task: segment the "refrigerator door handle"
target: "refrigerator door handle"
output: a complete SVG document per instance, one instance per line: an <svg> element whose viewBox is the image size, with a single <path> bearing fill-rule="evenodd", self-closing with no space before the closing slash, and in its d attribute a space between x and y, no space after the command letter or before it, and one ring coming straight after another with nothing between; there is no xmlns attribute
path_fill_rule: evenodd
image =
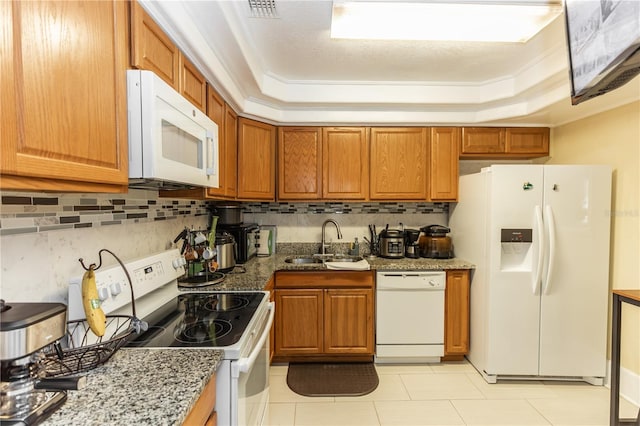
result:
<svg viewBox="0 0 640 426"><path fill-rule="evenodd" d="M548 294L551 284L552 275L555 261L556 247L556 233L555 224L552 207L548 204L545 208L545 221L547 224L549 232L548 231L549 243L549 258L548 265L546 273L546 277L543 290L544 294Z"/></svg>
<svg viewBox="0 0 640 426"><path fill-rule="evenodd" d="M536 267L532 285L533 294L537 295L540 288L544 258L543 259L544 253L545 240L544 235L544 226L542 214L542 210L540 206L536 205L534 210L536 227L537 227L538 247L538 259Z"/></svg>

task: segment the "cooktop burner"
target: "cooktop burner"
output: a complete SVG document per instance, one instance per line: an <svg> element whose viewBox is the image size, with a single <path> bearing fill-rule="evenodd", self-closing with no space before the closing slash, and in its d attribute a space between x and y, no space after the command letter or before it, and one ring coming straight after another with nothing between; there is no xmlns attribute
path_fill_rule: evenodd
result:
<svg viewBox="0 0 640 426"><path fill-rule="evenodd" d="M212 321L200 321L194 324L186 326L185 330L176 329L174 335L177 341L189 344L195 343L196 344L211 343L215 346L218 346L217 342L231 332L232 328L232 324L227 320L220 319L216 319Z"/></svg>
<svg viewBox="0 0 640 426"><path fill-rule="evenodd" d="M188 346L211 347L219 347L230 346L238 342L257 308L265 296L260 292L217 292L213 293L183 293L144 319L150 324L147 331L128 343L127 346L148 347L181 347Z"/></svg>

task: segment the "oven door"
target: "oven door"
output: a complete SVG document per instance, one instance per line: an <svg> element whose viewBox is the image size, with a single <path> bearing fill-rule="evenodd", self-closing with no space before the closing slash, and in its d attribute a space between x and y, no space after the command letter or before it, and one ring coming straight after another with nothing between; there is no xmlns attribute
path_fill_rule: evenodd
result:
<svg viewBox="0 0 640 426"><path fill-rule="evenodd" d="M231 402L232 408L231 424L241 426L261 426L265 420L269 399L269 334L274 317L274 303L269 303L265 312L266 320L261 320L262 326L256 336L257 340L250 354L236 361L231 361Z"/></svg>

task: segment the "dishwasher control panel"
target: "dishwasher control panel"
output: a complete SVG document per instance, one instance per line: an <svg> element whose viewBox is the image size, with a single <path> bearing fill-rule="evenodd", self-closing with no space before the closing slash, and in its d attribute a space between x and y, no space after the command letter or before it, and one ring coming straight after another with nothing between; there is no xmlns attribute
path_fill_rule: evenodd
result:
<svg viewBox="0 0 640 426"><path fill-rule="evenodd" d="M446 287L446 273L442 271L436 271L432 272L424 271L383 271L376 274L376 287L380 290L408 290L412 289L419 290L444 290Z"/></svg>

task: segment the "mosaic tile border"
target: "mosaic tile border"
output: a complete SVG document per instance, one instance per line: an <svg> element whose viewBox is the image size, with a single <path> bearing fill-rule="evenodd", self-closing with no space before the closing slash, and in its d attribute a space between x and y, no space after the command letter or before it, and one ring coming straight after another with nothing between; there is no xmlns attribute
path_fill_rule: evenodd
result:
<svg viewBox="0 0 640 426"><path fill-rule="evenodd" d="M271 214L275 213L282 214L422 214L437 213L447 214L449 209L449 203L445 203L437 202L433 203L425 202L371 202L349 203L340 202L314 203L288 203L284 202L276 203L261 202L259 203L242 203L244 213L261 214Z"/></svg>
<svg viewBox="0 0 640 426"><path fill-rule="evenodd" d="M205 201L158 198L156 193L137 193L133 192L126 194L68 194L12 193L0 192L1 199L0 210L0 236L68 229L84 228L170 220L180 217L209 215Z"/></svg>

